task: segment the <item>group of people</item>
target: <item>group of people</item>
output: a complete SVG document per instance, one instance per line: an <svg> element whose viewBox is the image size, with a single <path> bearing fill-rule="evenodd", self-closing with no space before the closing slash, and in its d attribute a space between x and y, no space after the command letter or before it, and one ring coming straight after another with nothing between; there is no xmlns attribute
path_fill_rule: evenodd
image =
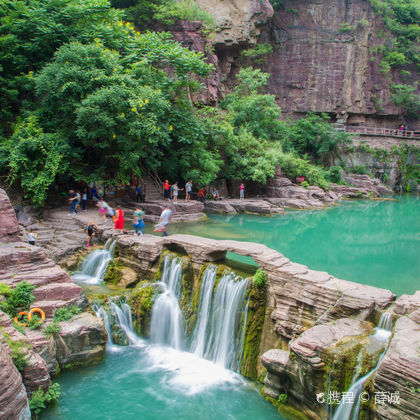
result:
<svg viewBox="0 0 420 420"><path fill-rule="evenodd" d="M81 193L80 190L76 190L76 191L72 189L69 191L69 196L70 206L69 215L76 214L80 211L87 211L86 207L88 196L87 189L85 188Z"/></svg>
<svg viewBox="0 0 420 420"><path fill-rule="evenodd" d="M176 203L178 201L179 191L183 191L184 189L178 187L178 181L171 185L167 178L163 184L163 198L166 200L172 200ZM188 180L185 185L185 201L190 201L192 196L192 190L193 184L191 180ZM198 192L197 195L199 201L204 202L208 196L206 187L201 187ZM221 200L219 192L217 188L213 187L211 191L210 195L213 200ZM244 200L245 186L243 183L241 183L239 189L240 200Z"/></svg>

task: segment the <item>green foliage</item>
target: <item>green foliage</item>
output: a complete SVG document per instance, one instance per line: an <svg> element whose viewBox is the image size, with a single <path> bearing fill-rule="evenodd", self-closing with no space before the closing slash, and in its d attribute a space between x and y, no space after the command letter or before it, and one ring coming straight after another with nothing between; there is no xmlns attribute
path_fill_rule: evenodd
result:
<svg viewBox="0 0 420 420"><path fill-rule="evenodd" d="M417 83L414 86L406 84L397 84L391 83L390 85L391 97L395 104L404 108L407 110L407 116L417 118L420 111L420 95L416 93L417 89Z"/></svg>
<svg viewBox="0 0 420 420"><path fill-rule="evenodd" d="M0 302L0 306L2 310L12 317L16 316L18 312L23 311L28 311L31 304L35 299L34 294L33 296L32 291L35 287L24 280L18 283L14 289L10 292L8 292L8 296L6 296L6 301Z"/></svg>
<svg viewBox="0 0 420 420"><path fill-rule="evenodd" d="M60 332L60 326L56 320L54 320L54 321L45 327L42 331L43 334L48 338L50 338L58 336Z"/></svg>
<svg viewBox="0 0 420 420"><path fill-rule="evenodd" d="M6 342L10 348L12 352L12 360L16 368L21 372L23 371L25 367L28 363L25 349L29 348L31 346L27 343L22 341L16 341L12 340L9 334L5 331L3 327L0 327L0 332L4 337Z"/></svg>
<svg viewBox="0 0 420 420"><path fill-rule="evenodd" d="M266 274L264 270L258 269L255 273L253 277L253 284L257 287L261 288L265 288L267 285L267 278Z"/></svg>
<svg viewBox="0 0 420 420"><path fill-rule="evenodd" d="M341 25L340 23L339 30L341 32L349 32L355 29L354 28L354 27L348 23L342 23Z"/></svg>
<svg viewBox="0 0 420 420"><path fill-rule="evenodd" d="M336 131L332 125L328 123L329 117L324 114L318 115L314 113L308 113L306 117L298 120L294 123L288 123L283 147L285 151L295 151L302 155L307 154L316 160L322 163L327 164L331 156L337 155L339 147L348 143L350 138L347 133Z"/></svg>
<svg viewBox="0 0 420 420"><path fill-rule="evenodd" d="M64 307L57 309L54 310L53 321L56 322L66 321L70 320L73 316L81 313L83 311L77 306L72 305L68 307Z"/></svg>
<svg viewBox="0 0 420 420"><path fill-rule="evenodd" d="M357 22L357 26L360 28L364 28L368 26L369 25L369 21L366 19L363 18L361 19Z"/></svg>
<svg viewBox="0 0 420 420"><path fill-rule="evenodd" d="M404 65L407 61L407 60L404 54L400 52L396 51L392 51L385 55L384 60L392 67L396 67Z"/></svg>
<svg viewBox="0 0 420 420"><path fill-rule="evenodd" d="M39 126L37 118L32 115L28 119L17 126L11 138L3 144L2 150L8 155L7 163L10 171L8 180L11 184L18 180L22 188L25 193L25 197L30 198L35 206L39 206L43 204L46 198L48 190L57 175L66 171L68 165L63 160L64 146L60 144L57 134L45 134Z"/></svg>
<svg viewBox="0 0 420 420"><path fill-rule="evenodd" d="M327 180L334 183L340 183L342 180L342 170L340 166L333 166L329 168L326 175Z"/></svg>
<svg viewBox="0 0 420 420"><path fill-rule="evenodd" d="M352 173L359 174L368 174L367 168L365 166L361 165L356 165L351 169Z"/></svg>
<svg viewBox="0 0 420 420"><path fill-rule="evenodd" d="M288 397L287 394L283 393L281 394L280 394L278 398L278 402L282 404L286 404L287 402Z"/></svg>
<svg viewBox="0 0 420 420"><path fill-rule="evenodd" d="M191 0L182 0L178 1L174 0L169 0L155 8L154 19L166 24L173 24L177 20L202 21L208 26L213 27L215 26L215 18L204 10L199 7L195 1Z"/></svg>
<svg viewBox="0 0 420 420"><path fill-rule="evenodd" d="M310 184L306 181L303 181L301 184L302 187L306 189L308 189L309 185Z"/></svg>
<svg viewBox="0 0 420 420"><path fill-rule="evenodd" d="M6 297L10 296L13 290L10 286L5 283L0 283L0 295L2 295Z"/></svg>
<svg viewBox="0 0 420 420"><path fill-rule="evenodd" d="M28 328L32 330L33 330L37 329L41 327L43 323L43 321L37 314L33 314L31 318L32 319L27 319Z"/></svg>
<svg viewBox="0 0 420 420"><path fill-rule="evenodd" d="M265 58L264 57L269 54L273 51L273 49L271 45L267 43L263 43L261 44L257 44L255 47L247 49L241 52L241 56L252 59L254 63L258 64L262 64L263 63Z"/></svg>
<svg viewBox="0 0 420 420"><path fill-rule="evenodd" d="M55 402L59 399L60 393L60 385L57 383L53 383L46 391L40 387L33 393L29 402L30 404L31 413L36 416L44 409L51 403Z"/></svg>

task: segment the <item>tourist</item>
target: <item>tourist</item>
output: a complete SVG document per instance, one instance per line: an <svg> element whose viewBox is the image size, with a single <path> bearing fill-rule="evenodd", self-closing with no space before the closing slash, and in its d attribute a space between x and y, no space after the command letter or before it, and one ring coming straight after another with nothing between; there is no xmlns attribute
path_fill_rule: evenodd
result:
<svg viewBox="0 0 420 420"><path fill-rule="evenodd" d="M142 192L141 187L138 183L135 190L136 192L136 201L137 203L141 202L141 194Z"/></svg>
<svg viewBox="0 0 420 420"><path fill-rule="evenodd" d="M29 229L28 232L28 243L31 245L35 245L35 241L38 235L32 230L34 229Z"/></svg>
<svg viewBox="0 0 420 420"><path fill-rule="evenodd" d="M86 226L84 230L85 230L86 233L88 238L87 241L87 247L91 247L92 245L93 237L95 234L96 229L97 231L97 226L95 225L93 221L91 221L88 226Z"/></svg>
<svg viewBox="0 0 420 420"><path fill-rule="evenodd" d="M218 190L214 187L212 191L212 194L213 200L218 200L220 199Z"/></svg>
<svg viewBox="0 0 420 420"><path fill-rule="evenodd" d="M84 188L82 195L82 209L85 213L87 211L86 206L87 202L88 192L86 188Z"/></svg>
<svg viewBox="0 0 420 420"><path fill-rule="evenodd" d="M73 189L69 190L69 197L70 207L69 214L67 215L71 216L74 212L75 215L77 215L77 207L76 209L77 203L77 195Z"/></svg>
<svg viewBox="0 0 420 420"><path fill-rule="evenodd" d="M114 229L117 230L121 230L121 232L124 228L124 213L120 206L117 206L115 214L114 223L115 221Z"/></svg>
<svg viewBox="0 0 420 420"><path fill-rule="evenodd" d="M198 194L199 201L203 203L205 202L206 194L206 190L204 187L199 190L197 196Z"/></svg>
<svg viewBox="0 0 420 420"><path fill-rule="evenodd" d="M244 200L244 191L245 187L243 183L241 183L240 186L240 200Z"/></svg>
<svg viewBox="0 0 420 420"><path fill-rule="evenodd" d="M163 182L163 196L165 200L169 200L170 196L170 185L168 180L165 180L164 184Z"/></svg>
<svg viewBox="0 0 420 420"><path fill-rule="evenodd" d="M177 202L179 191L183 191L183 189L179 189L179 188L176 181L172 186L172 193L173 201L176 202Z"/></svg>
<svg viewBox="0 0 420 420"><path fill-rule="evenodd" d="M143 236L144 235L144 231L145 225L143 218L145 212L138 208L137 207L134 213L133 224L133 225L135 229L135 236L139 235Z"/></svg>
<svg viewBox="0 0 420 420"><path fill-rule="evenodd" d="M192 189L192 185L193 185L191 180L185 184L186 196L186 201L190 201L191 197Z"/></svg>
<svg viewBox="0 0 420 420"><path fill-rule="evenodd" d="M98 201L98 199L97 190L95 186L93 184L93 187L91 189L91 196L94 201Z"/></svg>
<svg viewBox="0 0 420 420"><path fill-rule="evenodd" d="M102 197L99 197L98 201L97 206L99 209L99 215L103 217L104 221L106 221L106 215L109 207L107 203L104 201Z"/></svg>
<svg viewBox="0 0 420 420"><path fill-rule="evenodd" d="M170 209L166 207L164 207L159 219L159 223L154 227L154 232L162 232L164 236L168 236L167 231L167 227L169 223L171 214L172 213Z"/></svg>
<svg viewBox="0 0 420 420"><path fill-rule="evenodd" d="M81 197L80 190L77 190L76 192L77 200L76 207L77 211L79 211L80 213L81 209L80 207L81 201Z"/></svg>

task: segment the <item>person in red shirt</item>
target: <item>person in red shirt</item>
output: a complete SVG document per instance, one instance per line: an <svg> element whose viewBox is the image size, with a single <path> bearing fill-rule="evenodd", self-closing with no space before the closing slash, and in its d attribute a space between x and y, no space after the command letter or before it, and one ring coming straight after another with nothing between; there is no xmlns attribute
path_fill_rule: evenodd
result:
<svg viewBox="0 0 420 420"><path fill-rule="evenodd" d="M115 225L114 224L114 229L123 231L122 230L124 229L124 213L120 206L117 206L116 213L114 221Z"/></svg>
<svg viewBox="0 0 420 420"><path fill-rule="evenodd" d="M165 200L169 200L170 196L170 185L168 180L164 180L166 181L163 184L163 190L164 198Z"/></svg>

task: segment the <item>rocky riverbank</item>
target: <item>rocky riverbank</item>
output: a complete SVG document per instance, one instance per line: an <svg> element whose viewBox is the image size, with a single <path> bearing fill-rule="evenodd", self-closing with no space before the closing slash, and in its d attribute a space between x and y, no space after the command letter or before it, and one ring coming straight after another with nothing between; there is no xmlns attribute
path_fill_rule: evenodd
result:
<svg viewBox="0 0 420 420"><path fill-rule="evenodd" d="M51 383L51 377L57 374L58 370L100 361L104 355L107 336L102 321L88 311L88 302L81 288L75 284L68 274L51 260L47 258L43 249L37 246L32 246L22 241L19 226L12 207L4 191L0 189L0 225L9 227L0 232L0 283L13 289L23 281L34 287L32 293L35 297L29 308L41 308L45 315L45 320L39 330L20 327L18 331L7 314L0 310L0 355L1 375L10 379L0 381L0 418L30 418L27 402L32 393L40 388L47 390ZM66 321L56 322L56 329L48 335L45 330L54 322L54 313L58 308L77 308L79 314ZM20 363L17 369L10 364L10 354L15 359L18 351ZM13 379L13 387L8 383Z"/></svg>

